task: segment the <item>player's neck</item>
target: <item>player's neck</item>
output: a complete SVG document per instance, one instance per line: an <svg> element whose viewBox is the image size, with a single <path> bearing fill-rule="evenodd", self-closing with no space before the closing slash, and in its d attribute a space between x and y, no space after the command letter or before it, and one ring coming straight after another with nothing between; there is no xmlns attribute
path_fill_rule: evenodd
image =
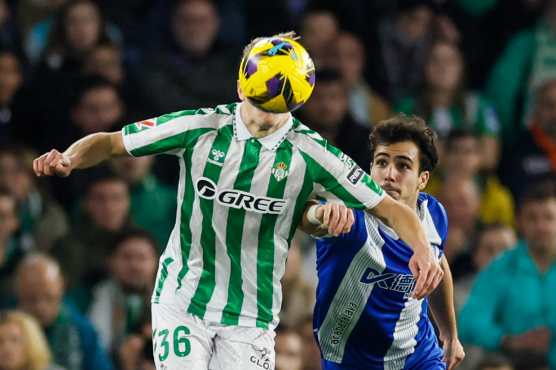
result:
<svg viewBox="0 0 556 370"><path fill-rule="evenodd" d="M288 121L290 117L289 113L283 113L275 114L264 112L246 102L240 105L240 114L243 122L247 129L253 137L260 138L270 135L284 126Z"/></svg>
<svg viewBox="0 0 556 370"><path fill-rule="evenodd" d="M410 208L416 212L417 212L417 200L418 194L414 197L416 198L411 198L406 200L402 200L402 202L408 206Z"/></svg>

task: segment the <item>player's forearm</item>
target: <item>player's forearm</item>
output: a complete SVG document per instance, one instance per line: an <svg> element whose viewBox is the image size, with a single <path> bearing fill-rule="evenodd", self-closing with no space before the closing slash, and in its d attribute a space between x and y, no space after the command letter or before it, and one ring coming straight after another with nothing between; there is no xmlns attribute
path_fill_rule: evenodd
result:
<svg viewBox="0 0 556 370"><path fill-rule="evenodd" d="M119 146L118 140L121 140L121 134L117 132L115 133L97 133L86 136L72 144L63 154L69 158L74 169L83 169L94 166L114 156L123 155L122 149ZM117 135L120 135L120 139L118 139Z"/></svg>
<svg viewBox="0 0 556 370"><path fill-rule="evenodd" d="M385 222L396 231L400 238L406 242L415 252L430 252L430 246L416 212L403 203L399 202L388 196L386 196L380 203L369 211L376 216Z"/></svg>
<svg viewBox="0 0 556 370"><path fill-rule="evenodd" d="M449 265L445 257L443 257L441 261L441 266L444 272L444 276L442 281L437 288L430 296L430 305L440 330L443 337L457 338L457 333L456 315L455 313L453 291L453 281Z"/></svg>

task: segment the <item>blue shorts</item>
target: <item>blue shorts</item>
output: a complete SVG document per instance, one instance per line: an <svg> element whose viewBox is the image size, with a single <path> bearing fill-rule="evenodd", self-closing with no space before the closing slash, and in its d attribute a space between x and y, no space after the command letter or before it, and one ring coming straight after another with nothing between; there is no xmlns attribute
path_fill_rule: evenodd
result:
<svg viewBox="0 0 556 370"><path fill-rule="evenodd" d="M427 359L423 361L415 362L411 361L411 355L407 360L403 369L406 370L445 370L447 369L446 365L441 358L435 358ZM360 364L359 366L347 365L338 364L333 362L321 360L322 370L384 370L385 367L383 363L379 366L366 364Z"/></svg>

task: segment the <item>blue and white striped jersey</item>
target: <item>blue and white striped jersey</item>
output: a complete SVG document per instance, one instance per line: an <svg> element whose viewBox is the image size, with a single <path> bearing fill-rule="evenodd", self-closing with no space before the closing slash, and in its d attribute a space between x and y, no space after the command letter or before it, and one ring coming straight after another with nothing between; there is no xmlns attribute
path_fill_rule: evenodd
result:
<svg viewBox="0 0 556 370"><path fill-rule="evenodd" d="M399 238L393 230L365 212L357 210L355 214L355 224L350 232L335 238L322 238L317 241L317 269L319 278L314 316L314 328L326 369L400 369L432 368L421 364L432 359L441 359L442 352L428 316L428 299L417 300L411 297L415 282L408 265L412 252L409 246ZM443 206L433 197L425 193L420 193L417 206L418 212L430 243L438 257L442 256L444 243L447 233L447 217Z"/></svg>

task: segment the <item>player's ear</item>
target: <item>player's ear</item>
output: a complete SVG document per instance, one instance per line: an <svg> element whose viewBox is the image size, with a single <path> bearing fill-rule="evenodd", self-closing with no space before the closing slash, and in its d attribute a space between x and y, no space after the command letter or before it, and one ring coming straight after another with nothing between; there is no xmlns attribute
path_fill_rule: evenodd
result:
<svg viewBox="0 0 556 370"><path fill-rule="evenodd" d="M242 91L241 89L239 80L237 80L237 93L240 100L243 101L245 100L245 96Z"/></svg>
<svg viewBox="0 0 556 370"><path fill-rule="evenodd" d="M426 187L430 178L430 172L428 171L421 171L418 178L418 189L419 191L423 191Z"/></svg>

